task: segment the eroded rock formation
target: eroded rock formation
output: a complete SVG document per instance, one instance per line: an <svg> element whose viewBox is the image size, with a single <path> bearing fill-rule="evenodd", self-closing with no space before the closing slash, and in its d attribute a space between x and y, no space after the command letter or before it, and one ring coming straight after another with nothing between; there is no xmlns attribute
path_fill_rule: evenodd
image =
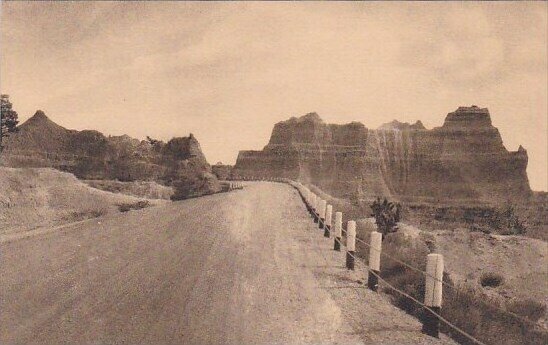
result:
<svg viewBox="0 0 548 345"><path fill-rule="evenodd" d="M317 114L311 113L299 118L293 118L275 125L269 142L262 151L240 151L233 173L234 177L287 177L315 184L334 195L347 198L366 198L383 195L406 201L449 202L498 202L531 194L526 172L528 154L521 146L517 152L507 152L498 130L491 123L490 115L487 108L461 107L447 115L443 126L427 131L420 121L412 125L393 121L375 130L367 129L363 124L355 122L344 125L325 124Z"/></svg>
<svg viewBox="0 0 548 345"><path fill-rule="evenodd" d="M12 167L51 167L72 173L82 179L107 179L125 181L155 181L169 185L179 185L180 193L190 196L206 194L220 190L220 186L216 178L211 172L211 168L202 152L198 141L194 136L174 138L166 143L154 140L140 141L125 135L108 137L97 131L91 130L78 131L65 129L52 121L41 111L37 111L35 115L20 126L19 131L9 136L6 142L6 146L0 157L0 165ZM189 187L182 188L186 183Z"/></svg>

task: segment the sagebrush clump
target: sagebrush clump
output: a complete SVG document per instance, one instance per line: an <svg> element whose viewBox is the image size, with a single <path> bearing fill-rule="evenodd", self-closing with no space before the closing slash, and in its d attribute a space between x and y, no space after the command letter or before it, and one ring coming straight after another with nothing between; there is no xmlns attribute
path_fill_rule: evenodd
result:
<svg viewBox="0 0 548 345"><path fill-rule="evenodd" d="M496 273L492 272L487 272L482 274L480 278L480 282L481 286L486 287L497 287L503 284L505 279L504 278L501 274Z"/></svg>
<svg viewBox="0 0 548 345"><path fill-rule="evenodd" d="M145 208L150 206L150 202L146 200L140 200L140 201L133 203L126 203L118 205L119 211L122 212L127 212L131 210L137 210Z"/></svg>
<svg viewBox="0 0 548 345"><path fill-rule="evenodd" d="M381 198L377 198L370 206L372 212L371 216L375 218L378 229L384 238L387 234L392 233L397 231L397 225L401 218L401 210L402 208L400 204L395 202L389 202L386 198L381 202Z"/></svg>
<svg viewBox="0 0 548 345"><path fill-rule="evenodd" d="M525 233L527 229L526 223L517 215L514 205L508 205L500 209L496 209L491 213L487 219L488 224L499 233L503 235L521 235Z"/></svg>

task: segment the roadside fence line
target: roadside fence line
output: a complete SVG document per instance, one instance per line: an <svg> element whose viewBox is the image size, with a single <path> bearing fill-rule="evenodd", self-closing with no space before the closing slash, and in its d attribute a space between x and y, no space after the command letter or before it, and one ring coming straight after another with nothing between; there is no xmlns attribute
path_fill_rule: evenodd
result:
<svg viewBox="0 0 548 345"><path fill-rule="evenodd" d="M328 238L333 234L334 240L334 250L341 251L342 235L346 236L348 242L348 225L346 230L342 223L342 213L334 211L333 205L327 204L327 201L322 199L308 188L300 183L286 178L271 178L251 177L243 180L278 182L290 184L298 191L301 198L307 209L320 229L324 229L324 236ZM371 243L368 243L354 234L352 241L354 241L352 253L347 250L347 266L354 265L348 262L356 260L355 251L355 242L365 245L370 249L368 272L372 273L368 275L368 286L372 291L377 291L379 280L393 290L409 298L425 307L430 313L432 308L429 308L412 297L389 284L386 280L380 278L380 256L398 263L412 270L425 276L427 284L430 280L433 284L440 284L440 297L441 295L441 286L447 287L457 292L457 287L443 280L443 272L441 275L423 270L390 255L386 253L382 252L382 235L374 230L371 234ZM491 304L489 308L501 311L510 316L525 323L538 327L538 324L509 310ZM448 320L445 324L461 333L456 326L448 323ZM468 334L463 335L471 340L472 336ZM479 344L486 345L477 340L472 340ZM437 319L443 321L444 319L438 315ZM332 214L335 213L334 224ZM376 256L371 254L377 252ZM244 187L240 184L240 189ZM437 333L434 330L432 334Z"/></svg>
<svg viewBox="0 0 548 345"><path fill-rule="evenodd" d="M425 299L424 303L395 287L380 276L380 258L382 254L382 235L374 230L371 234L371 244L356 238L356 222L352 220L347 222L346 236L346 268L352 270L356 269L354 264L357 259L355 248L356 240L370 248L369 266L366 265L368 273L368 286L372 291L377 291L379 282L422 307L426 312L422 320L423 324L422 333L438 338L440 321L449 327L475 343L481 345L487 345L467 333L440 315L442 301L443 271L443 256L439 254L428 254L427 259L427 268L426 272L395 258L389 257L425 275L426 279L425 294ZM325 200L320 199L306 187L297 182L287 180L299 193L315 223L319 223L319 228L324 228L327 207L331 206L330 211L334 210L332 205L327 205ZM335 234L334 250L340 250L342 230L342 212L335 212Z"/></svg>

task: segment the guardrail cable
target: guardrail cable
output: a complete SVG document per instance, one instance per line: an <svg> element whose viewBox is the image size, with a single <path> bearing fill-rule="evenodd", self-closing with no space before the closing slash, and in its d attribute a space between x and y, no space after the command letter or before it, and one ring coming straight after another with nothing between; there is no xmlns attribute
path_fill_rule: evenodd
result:
<svg viewBox="0 0 548 345"><path fill-rule="evenodd" d="M486 344L467 333L463 330L449 321L429 307L412 296L406 293L395 287L372 270L364 262L360 260L361 263L367 268L368 274L372 274L378 278L379 282L416 303L426 310L430 312L435 316L441 321L452 329L456 331L463 336L467 338L477 344L482 345L486 345ZM359 258L353 254L347 251L346 253L357 261ZM351 287L354 289L364 289L367 287ZM322 255L327 265L328 261L322 253Z"/></svg>
<svg viewBox="0 0 548 345"><path fill-rule="evenodd" d="M386 286L418 304L438 318L438 319L451 328L475 343L481 345L486 345L486 344L477 339L452 323L439 314L429 307L412 296L402 291L395 287L384 279L378 274L372 271L373 270L368 270L369 274L372 274L378 278L380 282Z"/></svg>

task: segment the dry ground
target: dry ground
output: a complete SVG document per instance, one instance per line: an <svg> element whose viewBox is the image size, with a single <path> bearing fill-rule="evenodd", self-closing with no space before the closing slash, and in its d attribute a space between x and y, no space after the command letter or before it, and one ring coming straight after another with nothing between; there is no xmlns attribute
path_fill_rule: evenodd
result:
<svg viewBox="0 0 548 345"><path fill-rule="evenodd" d="M92 188L78 180L71 174L48 168L10 168L0 167L0 235L18 233L42 227L48 227L119 212L118 205L136 203L143 198L119 194L111 193ZM164 201L153 201L152 204L160 204Z"/></svg>
<svg viewBox="0 0 548 345"><path fill-rule="evenodd" d="M548 291L548 245L545 241L519 236L490 235L478 232L470 232L466 229L458 229L454 231L436 231L432 233L439 252L445 255L447 266L447 270L451 272L453 277L478 286L482 274L491 272L499 274L504 277L505 281L501 286L493 289L485 289L493 294L497 294L507 298L516 297L524 299L528 298L545 302Z"/></svg>
<svg viewBox="0 0 548 345"><path fill-rule="evenodd" d="M126 182L107 180L83 180L86 184L94 188L110 192L129 195L141 198L154 199L161 199L170 200L170 197L173 195L174 191L172 187L164 186L152 181L138 181Z"/></svg>

